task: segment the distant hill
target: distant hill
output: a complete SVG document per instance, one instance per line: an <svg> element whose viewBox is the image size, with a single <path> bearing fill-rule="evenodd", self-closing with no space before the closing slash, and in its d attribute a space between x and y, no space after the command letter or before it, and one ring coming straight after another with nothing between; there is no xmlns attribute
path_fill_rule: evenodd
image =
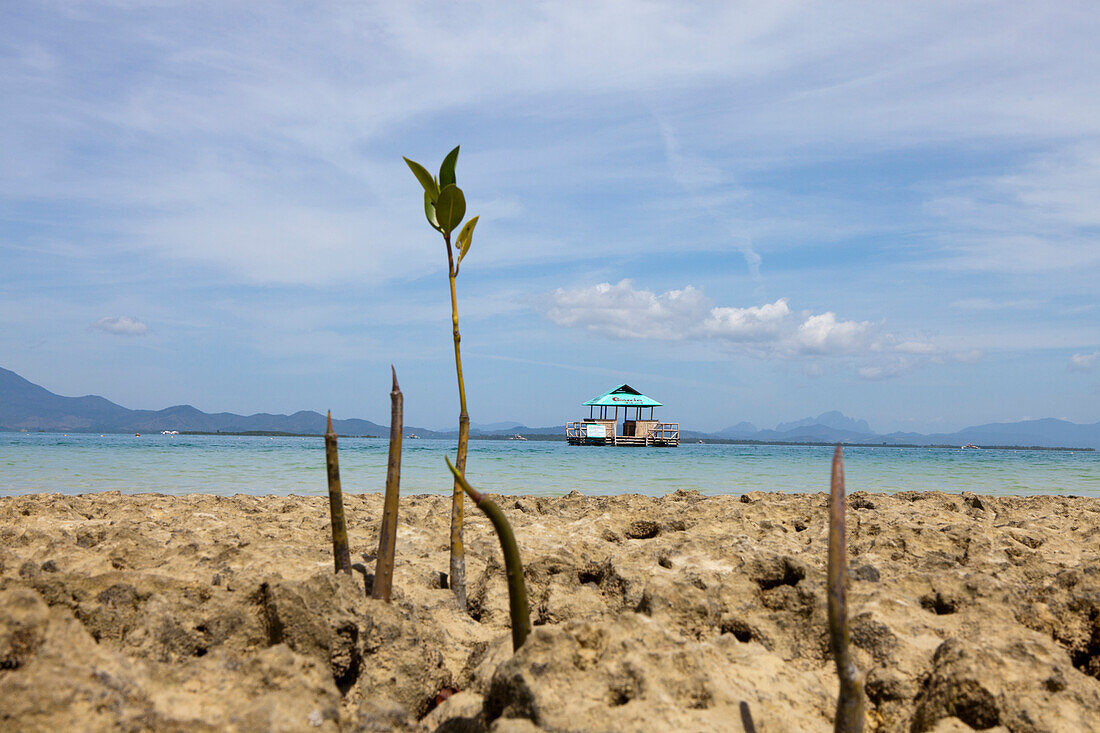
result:
<svg viewBox="0 0 1100 733"><path fill-rule="evenodd" d="M921 444L962 444L1055 447L1087 447L1100 449L1100 422L1089 424L1079 424L1052 418L1045 418L1011 423L994 423L970 427L953 433L924 435L912 433L895 433L883 436L893 442L915 442Z"/></svg>
<svg viewBox="0 0 1100 733"><path fill-rule="evenodd" d="M156 411L128 409L99 396L61 397L7 369L0 368L0 430L91 432L158 432L165 430L208 432L239 432L260 431L319 434L325 430L325 416L315 411L302 411L290 415L261 413L245 416L228 413L207 414L187 404ZM682 428L681 437L686 440L717 439L777 442L869 443L933 445L961 445L966 444L1016 446L1100 448L1100 423L1078 424L1052 418L974 426L952 433L925 434L896 432L888 434L874 434L866 421L850 418L835 410L817 416L777 425L775 429L759 429L745 421L712 434ZM472 425L471 435L480 437L515 435L563 437L565 425L531 428L515 421ZM388 436L389 427L361 419L333 420L335 430L342 435L365 435ZM405 433L415 433L423 437L448 438L457 436L457 430L442 431L406 426Z"/></svg>
<svg viewBox="0 0 1100 733"><path fill-rule="evenodd" d="M712 434L714 437L736 439L742 439L746 436L752 435L758 432L756 426L748 422L743 421Z"/></svg>
<svg viewBox="0 0 1100 733"><path fill-rule="evenodd" d="M326 416L314 411L302 411L289 415L261 413L248 416L226 413L207 414L189 405L175 406L156 411L128 409L98 396L62 397L30 382L12 371L0 368L0 430L37 430L81 432L157 432L168 430L203 432L236 432L259 431L318 434L325 431ZM333 420L335 431L345 435L367 435L388 436L388 428L366 419ZM434 435L433 431L408 426L405 431L427 436Z"/></svg>
<svg viewBox="0 0 1100 733"><path fill-rule="evenodd" d="M521 423L515 422L497 422L486 424L471 423L470 428L471 435L490 435L504 433L516 433L520 429L526 428Z"/></svg>
<svg viewBox="0 0 1100 733"><path fill-rule="evenodd" d="M857 443L862 442L880 442L873 433L841 429L815 423L782 430L760 430L751 438L755 440L786 442L824 442L828 443L845 442Z"/></svg>
<svg viewBox="0 0 1100 733"><path fill-rule="evenodd" d="M951 433L926 434L897 432L886 434L879 434L872 431L866 421L849 418L833 410L819 416L779 425L773 430L761 430L746 436L736 436L740 439L785 442L828 442L939 445L962 445L972 443L978 445L1090 448L1100 449L1100 422L1089 424L1078 424L1051 418L1010 423L994 423L970 427Z"/></svg>
<svg viewBox="0 0 1100 733"><path fill-rule="evenodd" d="M808 417L797 421L781 423L771 430L757 430L751 423L743 422L705 437L740 440L795 443L799 442L940 445L962 445L971 443L980 445L1089 448L1100 449L1100 422L1091 424L1078 424L1050 418L1009 423L995 423L969 427L953 433L922 434L897 432L886 434L874 433L866 421L850 418L837 411L830 411L815 417Z"/></svg>
<svg viewBox="0 0 1100 733"><path fill-rule="evenodd" d="M540 427L531 427L515 422L510 422L495 423L471 428L470 435L476 437L507 437L517 434L525 436L552 435L564 437L566 428L564 424L556 426ZM455 430L435 431L431 437L444 438L457 437L459 431Z"/></svg>
<svg viewBox="0 0 1100 733"><path fill-rule="evenodd" d="M861 434L874 434L866 420L858 420L847 417L838 411L828 411L815 418L805 418L796 422L780 423L775 429L776 433L789 433L804 428L825 427L840 431Z"/></svg>

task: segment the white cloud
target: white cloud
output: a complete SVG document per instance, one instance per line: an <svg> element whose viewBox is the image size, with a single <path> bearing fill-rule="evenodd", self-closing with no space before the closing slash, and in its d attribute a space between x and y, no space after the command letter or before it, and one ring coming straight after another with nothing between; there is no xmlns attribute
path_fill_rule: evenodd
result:
<svg viewBox="0 0 1100 733"><path fill-rule="evenodd" d="M617 284L603 283L591 287L572 290L558 289L549 294L549 305L545 316L558 325L584 328L589 331L619 339L638 339L679 340L690 337L689 330L697 328L707 309L707 301L701 292L690 286L658 295L646 290L635 290L630 280L624 279Z"/></svg>
<svg viewBox="0 0 1100 733"><path fill-rule="evenodd" d="M120 316L118 317L104 317L95 322L92 327L98 330L117 335L132 336L137 336L146 334L148 330L146 324L137 319L126 316Z"/></svg>
<svg viewBox="0 0 1100 733"><path fill-rule="evenodd" d="M790 313L786 298L781 298L774 303L745 308L727 307L716 307L711 309L708 318L702 323L702 331L708 335L731 341L744 342L773 340L780 335Z"/></svg>
<svg viewBox="0 0 1100 733"><path fill-rule="evenodd" d="M818 315L811 315L799 326L795 340L799 351L806 353L821 354L854 352L864 346L866 337L872 325L870 322L838 321L833 311Z"/></svg>
<svg viewBox="0 0 1100 733"><path fill-rule="evenodd" d="M558 325L583 329L602 336L620 339L647 339L671 341L709 341L730 349L758 356L787 359L820 356L863 357L897 340L892 334L877 334L877 325L869 321L841 320L834 312L793 314L785 297L763 305L744 307L714 306L701 290L690 286L661 293L636 288L629 279L616 284L606 283L574 289L558 289L547 294L540 305L545 316ZM937 350L933 345L915 342L901 342L915 354L927 354Z"/></svg>
<svg viewBox="0 0 1100 733"><path fill-rule="evenodd" d="M1096 367L1098 361L1100 361L1100 351L1095 351L1091 353L1078 353L1071 356L1069 368L1074 371L1090 371Z"/></svg>

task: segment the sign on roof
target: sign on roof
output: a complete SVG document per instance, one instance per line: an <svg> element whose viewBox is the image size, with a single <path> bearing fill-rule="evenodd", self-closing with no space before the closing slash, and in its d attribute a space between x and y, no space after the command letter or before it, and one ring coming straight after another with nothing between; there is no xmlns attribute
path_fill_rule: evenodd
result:
<svg viewBox="0 0 1100 733"><path fill-rule="evenodd" d="M652 407L663 406L661 403L639 392L628 385L623 384L597 397L583 403L584 406L619 406Z"/></svg>

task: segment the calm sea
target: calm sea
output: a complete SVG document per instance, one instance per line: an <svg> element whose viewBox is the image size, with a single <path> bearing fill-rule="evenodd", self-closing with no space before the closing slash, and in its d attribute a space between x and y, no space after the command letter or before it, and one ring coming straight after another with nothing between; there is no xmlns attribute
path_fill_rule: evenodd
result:
<svg viewBox="0 0 1100 733"><path fill-rule="evenodd" d="M121 435L0 433L0 495L51 492L71 494L115 490L126 492L325 495L323 439L294 437ZM562 442L473 440L470 444L467 473L475 488L498 493L560 495L575 489L588 495L627 493L662 495L684 487L708 494L738 494L750 491L814 492L828 490L831 447L683 444L677 448L574 447ZM848 447L845 451L848 489L873 491L934 490L996 494L1064 494L1100 497L1100 452ZM452 440L404 440L402 493L449 492L451 481L442 457L454 449ZM388 444L383 439L340 438L340 470L345 492L375 492L384 489Z"/></svg>

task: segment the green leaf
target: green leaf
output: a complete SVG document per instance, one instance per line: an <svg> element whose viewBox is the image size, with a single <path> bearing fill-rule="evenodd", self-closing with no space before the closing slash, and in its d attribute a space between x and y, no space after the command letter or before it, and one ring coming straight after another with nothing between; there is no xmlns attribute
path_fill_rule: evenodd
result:
<svg viewBox="0 0 1100 733"><path fill-rule="evenodd" d="M439 184L441 188L456 183L455 169L459 152L459 146L456 146L444 159L439 172Z"/></svg>
<svg viewBox="0 0 1100 733"><path fill-rule="evenodd" d="M466 205L463 193L456 185L452 184L441 189L435 205L437 220L442 231L447 234L454 230L462 221L465 214Z"/></svg>
<svg viewBox="0 0 1100 733"><path fill-rule="evenodd" d="M478 216L474 216L464 225L458 237L457 242L460 247L464 246L468 248L475 227L479 218Z"/></svg>
<svg viewBox="0 0 1100 733"><path fill-rule="evenodd" d="M439 187L429 172L421 165L407 158L403 158L433 202L435 201L439 194Z"/></svg>
<svg viewBox="0 0 1100 733"><path fill-rule="evenodd" d="M459 249L459 253L456 265L456 275L459 266L472 245L472 234L479 218L478 216L473 216L463 227L458 237L457 242Z"/></svg>
<svg viewBox="0 0 1100 733"><path fill-rule="evenodd" d="M424 205L426 218L432 227L438 231L442 231L438 223L435 206L432 201L428 192L426 190L424 196Z"/></svg>

